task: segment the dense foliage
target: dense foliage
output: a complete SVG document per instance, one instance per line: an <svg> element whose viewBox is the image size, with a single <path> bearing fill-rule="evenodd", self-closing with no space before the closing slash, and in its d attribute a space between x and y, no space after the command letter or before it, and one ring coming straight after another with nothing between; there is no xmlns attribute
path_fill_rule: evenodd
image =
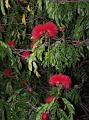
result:
<svg viewBox="0 0 89 120"><path fill-rule="evenodd" d="M89 71L89 60L88 62L89 56L89 2L60 2L52 0L1 0L0 3L0 37L0 119L3 120L73 120L77 119L76 116L76 111L75 107L81 100L80 93L83 88L84 82L88 81L89 75L88 77Z"/></svg>

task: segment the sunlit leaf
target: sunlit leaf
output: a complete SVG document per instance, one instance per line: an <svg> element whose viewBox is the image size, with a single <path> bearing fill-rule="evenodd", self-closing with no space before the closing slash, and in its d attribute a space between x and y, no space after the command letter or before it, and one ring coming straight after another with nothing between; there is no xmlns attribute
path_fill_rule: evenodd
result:
<svg viewBox="0 0 89 120"><path fill-rule="evenodd" d="M9 3L9 0L5 0L5 5L7 9L11 7Z"/></svg>
<svg viewBox="0 0 89 120"><path fill-rule="evenodd" d="M35 73L38 78L42 77L41 76L38 72L37 70Z"/></svg>
<svg viewBox="0 0 89 120"><path fill-rule="evenodd" d="M27 9L30 13L31 9L29 5L28 4Z"/></svg>
<svg viewBox="0 0 89 120"><path fill-rule="evenodd" d="M4 2L5 1L1 0L1 10L3 15L6 15L4 6Z"/></svg>
<svg viewBox="0 0 89 120"><path fill-rule="evenodd" d="M22 22L25 26L26 24L26 15L24 13L22 16Z"/></svg>

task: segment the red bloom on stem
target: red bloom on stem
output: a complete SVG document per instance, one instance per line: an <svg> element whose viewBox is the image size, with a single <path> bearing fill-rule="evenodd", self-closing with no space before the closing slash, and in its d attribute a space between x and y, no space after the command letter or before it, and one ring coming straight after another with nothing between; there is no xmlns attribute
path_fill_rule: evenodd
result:
<svg viewBox="0 0 89 120"><path fill-rule="evenodd" d="M27 86L26 90L28 93L32 93L33 91L32 87L28 86Z"/></svg>
<svg viewBox="0 0 89 120"><path fill-rule="evenodd" d="M55 38L57 36L58 30L57 26L52 22L49 22L42 25L43 24L41 24L34 27L32 31L32 39L35 39L36 40L41 38L43 34L45 34L46 32L47 36L48 37Z"/></svg>
<svg viewBox="0 0 89 120"><path fill-rule="evenodd" d="M48 96L45 101L45 102L49 104L50 103L52 102L55 97L51 96Z"/></svg>
<svg viewBox="0 0 89 120"><path fill-rule="evenodd" d="M32 31L32 39L36 39L36 40L41 38L44 33L44 26L40 24L40 25L35 26Z"/></svg>
<svg viewBox="0 0 89 120"><path fill-rule="evenodd" d="M44 24L44 28L46 33L47 33L48 37L55 38L57 36L58 30L57 26L52 22L47 22L49 23Z"/></svg>
<svg viewBox="0 0 89 120"><path fill-rule="evenodd" d="M11 47L15 47L15 41L9 41L8 40L7 45Z"/></svg>
<svg viewBox="0 0 89 120"><path fill-rule="evenodd" d="M28 51L26 51L22 53L21 59L23 60L27 59L30 55L30 52Z"/></svg>
<svg viewBox="0 0 89 120"><path fill-rule="evenodd" d="M49 120L49 114L47 112L43 112L42 115L42 116L41 120Z"/></svg>
<svg viewBox="0 0 89 120"><path fill-rule="evenodd" d="M53 86L57 86L62 85L64 89L68 89L72 86L71 85L72 82L70 77L66 75L60 74L56 74L52 76L51 77L49 80L49 84Z"/></svg>
<svg viewBox="0 0 89 120"><path fill-rule="evenodd" d="M4 70L3 75L6 77L11 77L13 74L12 70L8 68Z"/></svg>

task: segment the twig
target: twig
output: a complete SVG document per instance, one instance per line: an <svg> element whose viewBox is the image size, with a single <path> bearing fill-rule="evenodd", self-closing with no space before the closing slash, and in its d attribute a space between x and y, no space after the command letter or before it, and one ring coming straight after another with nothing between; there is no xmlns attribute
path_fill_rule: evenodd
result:
<svg viewBox="0 0 89 120"><path fill-rule="evenodd" d="M26 51L33 51L31 49L27 49L27 50L14 48L15 51L23 52Z"/></svg>
<svg viewBox="0 0 89 120"><path fill-rule="evenodd" d="M31 103L27 102L33 109L33 110L37 110L37 107L32 105Z"/></svg>

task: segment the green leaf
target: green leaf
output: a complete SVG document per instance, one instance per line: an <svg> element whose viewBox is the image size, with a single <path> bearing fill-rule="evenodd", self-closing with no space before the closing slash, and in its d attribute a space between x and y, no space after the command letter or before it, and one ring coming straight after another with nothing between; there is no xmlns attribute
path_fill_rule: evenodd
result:
<svg viewBox="0 0 89 120"><path fill-rule="evenodd" d="M28 67L31 72L32 70L32 65L33 61L37 60L36 59L36 57L35 53L32 53L30 56L29 60L28 58Z"/></svg>
<svg viewBox="0 0 89 120"><path fill-rule="evenodd" d="M42 55L45 50L45 45L44 44L42 45L37 49L36 53L38 60L42 61L42 57L44 57Z"/></svg>
<svg viewBox="0 0 89 120"><path fill-rule="evenodd" d="M13 89L11 83L12 82L8 82L6 86L6 93L10 95L12 95L13 91Z"/></svg>
<svg viewBox="0 0 89 120"><path fill-rule="evenodd" d="M5 0L5 5L7 9L11 7L9 3L9 0Z"/></svg>
<svg viewBox="0 0 89 120"><path fill-rule="evenodd" d="M39 107L38 108L36 112L37 112L36 120L41 120L42 113L50 110L51 108L52 110L52 106L55 104L54 100L49 104L44 104Z"/></svg>
<svg viewBox="0 0 89 120"><path fill-rule="evenodd" d="M73 118L75 114L75 110L73 106L66 98L62 98L63 101L66 106L67 110L68 108L69 116L68 114L69 120L73 120Z"/></svg>
<svg viewBox="0 0 89 120"><path fill-rule="evenodd" d="M65 111L64 111L61 109L59 109L60 115L59 113L60 117L60 120L69 120L68 116L66 115ZM70 120L71 120L71 119L70 118Z"/></svg>
<svg viewBox="0 0 89 120"><path fill-rule="evenodd" d="M4 2L5 1L1 0L1 10L3 15L6 15L4 6Z"/></svg>
<svg viewBox="0 0 89 120"><path fill-rule="evenodd" d="M26 27L26 15L24 13L22 16L22 22Z"/></svg>
<svg viewBox="0 0 89 120"><path fill-rule="evenodd" d="M78 91L75 86L74 88L69 91L70 92L65 92L64 95L67 99L69 99L75 104L77 104L79 102L80 98Z"/></svg>

